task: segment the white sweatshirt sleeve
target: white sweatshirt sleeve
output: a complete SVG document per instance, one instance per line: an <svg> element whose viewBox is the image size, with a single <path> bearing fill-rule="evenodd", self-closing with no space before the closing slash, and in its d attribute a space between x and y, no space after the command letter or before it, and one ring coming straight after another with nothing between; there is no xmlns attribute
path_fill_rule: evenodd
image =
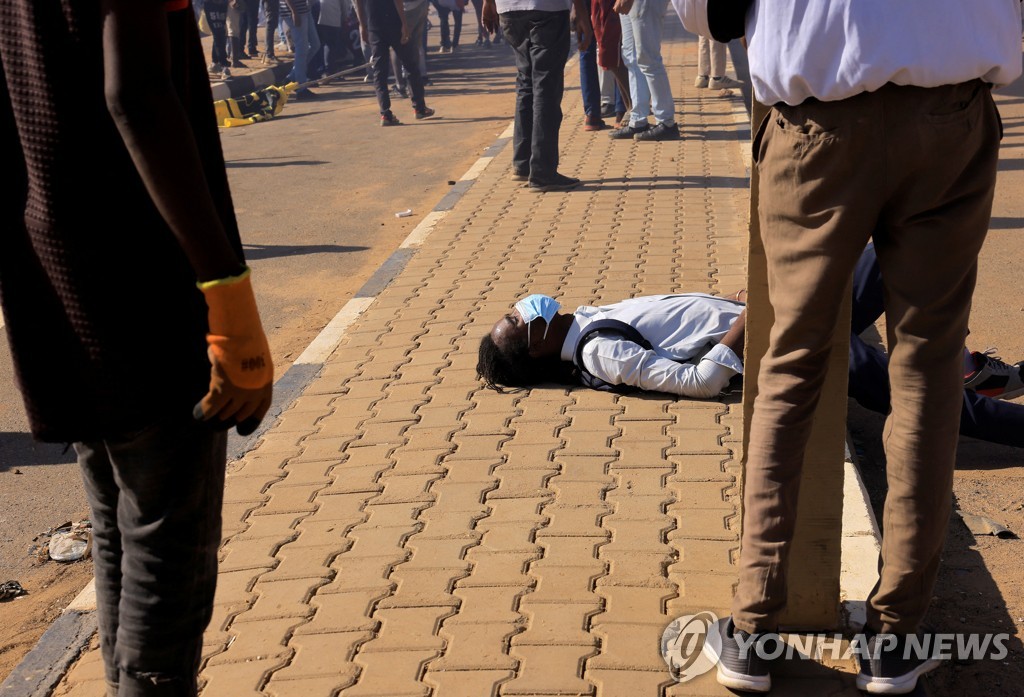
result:
<svg viewBox="0 0 1024 697"><path fill-rule="evenodd" d="M582 358L587 370L597 377L611 384L626 384L650 391L658 391L696 398L708 398L719 394L733 376L742 372L742 363L733 351L720 344L716 345L696 363L680 363L660 356L651 350L646 350L637 344L617 337L603 337L599 335L590 340L584 348Z"/></svg>

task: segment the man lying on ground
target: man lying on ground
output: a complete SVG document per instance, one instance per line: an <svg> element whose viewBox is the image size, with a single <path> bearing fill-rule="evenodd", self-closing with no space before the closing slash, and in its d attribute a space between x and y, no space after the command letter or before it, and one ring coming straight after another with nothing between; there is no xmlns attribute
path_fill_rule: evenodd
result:
<svg viewBox="0 0 1024 697"><path fill-rule="evenodd" d="M598 389L626 392L635 390L658 391L696 398L716 397L743 369L741 360L745 322L744 290L725 298L696 293L639 297L603 307L582 306L573 314L560 313L557 300L534 294L516 303L513 311L503 317L481 341L477 372L490 388L530 386L546 382L584 385ZM986 354L964 350L965 389L960 431L964 435L1001 444L1024 447L1024 405L998 401L1024 394L1020 361L1012 366ZM883 414L889 412L889 384L886 353L864 342L859 335L883 313L883 291L874 250L870 245L859 260L854 276L849 378L849 393L861 406Z"/></svg>

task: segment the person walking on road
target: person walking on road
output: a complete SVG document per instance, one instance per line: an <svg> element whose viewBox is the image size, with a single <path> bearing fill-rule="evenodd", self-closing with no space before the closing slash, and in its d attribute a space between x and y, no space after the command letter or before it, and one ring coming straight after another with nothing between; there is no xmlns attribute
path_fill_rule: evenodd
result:
<svg viewBox="0 0 1024 697"><path fill-rule="evenodd" d="M583 0L484 0L482 19L486 31L494 33L501 24L508 42L515 51L517 74L517 88L513 143L513 179L529 182L530 188L539 191L565 190L577 186L580 180L559 173L559 131L562 120L561 102L564 90L564 71L570 48L570 8L574 7L579 48L586 51L592 41L593 33L589 14Z"/></svg>
<svg viewBox="0 0 1024 697"><path fill-rule="evenodd" d="M382 126L395 126L401 123L392 111L388 84L389 74L390 50L394 50L408 74L408 86L411 92L415 118L419 120L429 118L435 114L435 110L426 106L424 82L420 67L420 46L410 41L413 27L406 16L405 6L402 0L356 0L355 6L359 20L362 41L370 46L371 56L371 66Z"/></svg>
<svg viewBox="0 0 1024 697"><path fill-rule="evenodd" d="M0 240L0 294L16 375L35 439L74 444L91 510L94 568L101 654L108 695L139 697L195 697L204 630L212 617L226 460L226 429L236 425L240 433L252 433L271 404L273 371L239 237L195 18L187 0L144 2L128 0L6 0L3 13L19 22L0 22L0 147L8 181L0 197L5 225Z"/></svg>
<svg viewBox="0 0 1024 697"><path fill-rule="evenodd" d="M771 688L771 662L743 648L775 632L787 600L787 565L796 525L799 484L814 409L821 393L838 311L861 250L872 237L884 283L892 396L885 443L888 483L878 581L867 599L868 658L862 658L856 686L871 693L902 694L914 691L919 676L940 664L938 655L917 649L930 643L920 628L931 599L950 517L958 425L963 401L963 349L980 251L989 226L1002 128L991 90L1021 75L1021 6L1012 0L909 0L898 4L872 0L756 0L712 8L708 0L683 0L681 16L688 30L725 42L746 35L751 79L757 101L773 106L752 139L759 179L758 213L774 319L769 347L761 365L747 449L739 578L730 615L715 626L722 648L717 680L730 688L765 692Z"/></svg>

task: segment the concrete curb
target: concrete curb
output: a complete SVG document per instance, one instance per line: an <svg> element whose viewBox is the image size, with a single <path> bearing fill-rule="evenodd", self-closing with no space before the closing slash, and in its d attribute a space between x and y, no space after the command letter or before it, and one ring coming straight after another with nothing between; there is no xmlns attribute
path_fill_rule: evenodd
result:
<svg viewBox="0 0 1024 697"><path fill-rule="evenodd" d="M287 75L291 70L292 62L282 62L272 67L264 68L250 74L232 77L222 82L211 85L212 92L214 101L240 97L265 87L276 84L284 84Z"/></svg>

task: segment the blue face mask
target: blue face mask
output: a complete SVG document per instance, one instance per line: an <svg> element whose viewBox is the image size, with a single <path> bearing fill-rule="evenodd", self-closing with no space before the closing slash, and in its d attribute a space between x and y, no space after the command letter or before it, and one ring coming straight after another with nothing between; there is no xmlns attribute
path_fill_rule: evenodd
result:
<svg viewBox="0 0 1024 697"><path fill-rule="evenodd" d="M530 325L537 317L545 320L545 329L543 337L544 339L550 326L550 322L556 315L560 307L559 302L548 296L540 294L533 294L518 301L514 306L521 316L523 320L527 325L528 333L528 344L530 340Z"/></svg>

